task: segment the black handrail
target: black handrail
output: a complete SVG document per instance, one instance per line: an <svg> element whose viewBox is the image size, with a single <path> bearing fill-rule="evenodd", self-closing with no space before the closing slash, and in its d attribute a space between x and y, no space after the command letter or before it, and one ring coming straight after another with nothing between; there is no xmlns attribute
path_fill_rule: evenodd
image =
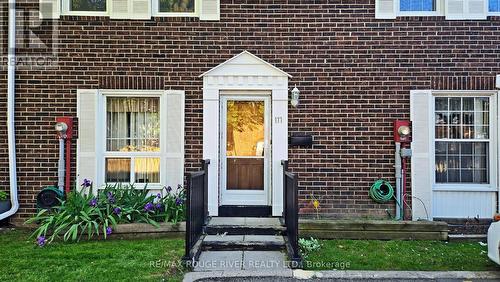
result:
<svg viewBox="0 0 500 282"><path fill-rule="evenodd" d="M196 260L199 254L199 250L196 246L202 236L204 227L206 225L208 217L208 165L210 164L210 160L202 160L202 170L194 173L190 173L187 178L187 183L186 218L185 251L184 261L189 261Z"/></svg>
<svg viewBox="0 0 500 282"><path fill-rule="evenodd" d="M296 268L302 266L302 259L299 252L299 246L298 241L299 237L298 228L299 227L298 220L299 213L298 196L298 176L288 171L288 161L284 160L282 161L283 169L284 206L283 216L286 229L287 247L291 262L292 262L292 267Z"/></svg>

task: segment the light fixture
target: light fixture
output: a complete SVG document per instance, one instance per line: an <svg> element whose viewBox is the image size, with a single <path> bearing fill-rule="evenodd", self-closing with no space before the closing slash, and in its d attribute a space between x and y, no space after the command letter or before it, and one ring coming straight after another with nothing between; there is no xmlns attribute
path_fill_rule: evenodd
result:
<svg viewBox="0 0 500 282"><path fill-rule="evenodd" d="M291 91L291 104L293 107L297 107L299 103L300 90L296 87L294 87Z"/></svg>
<svg viewBox="0 0 500 282"><path fill-rule="evenodd" d="M68 125L66 123L62 122L57 122L55 126L55 129L59 137L60 138L64 138L66 137L66 133L68 129Z"/></svg>
<svg viewBox="0 0 500 282"><path fill-rule="evenodd" d="M410 127L405 125L398 127L398 132L401 138L405 138L410 135L411 131L410 132Z"/></svg>

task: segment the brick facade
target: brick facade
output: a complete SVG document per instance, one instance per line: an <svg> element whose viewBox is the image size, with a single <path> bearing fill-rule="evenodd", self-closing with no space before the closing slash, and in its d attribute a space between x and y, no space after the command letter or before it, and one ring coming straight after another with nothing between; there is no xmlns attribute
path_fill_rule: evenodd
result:
<svg viewBox="0 0 500 282"><path fill-rule="evenodd" d="M410 89L494 89L494 75L500 72L500 18L491 17L483 21L447 21L442 17L404 17L393 20L375 20L374 1L358 0L318 1L302 0L276 1L272 0L221 0L221 20L216 22L202 22L194 18L155 18L149 21L110 20L104 17L77 17L63 16L58 22L58 66L53 69L22 69L17 72L16 130L19 185L21 208L15 220L21 220L34 213L35 197L40 188L57 182L57 142L53 130L55 116L76 115L76 89L82 88L177 89L186 90L185 171L191 171L197 167L202 156L202 79L197 76L246 49L292 75L290 86L296 85L301 91L300 107L289 109L289 134L313 134L315 145L311 148L289 148L290 168L299 175L303 207L307 203L306 198L312 195L320 199L322 215L334 217L386 217L386 209L394 210L394 204L376 204L368 196L368 189L377 178L385 178L394 182L392 126L393 119L409 119ZM8 187L8 163L5 116L6 102L6 72L4 68L0 74L0 188ZM2 16L2 53L6 50L6 12ZM36 8L39 0L24 0L17 5L21 8ZM51 22L47 21L38 29L49 30ZM21 55L31 51L21 47L18 51ZM313 212L306 207L304 213Z"/></svg>

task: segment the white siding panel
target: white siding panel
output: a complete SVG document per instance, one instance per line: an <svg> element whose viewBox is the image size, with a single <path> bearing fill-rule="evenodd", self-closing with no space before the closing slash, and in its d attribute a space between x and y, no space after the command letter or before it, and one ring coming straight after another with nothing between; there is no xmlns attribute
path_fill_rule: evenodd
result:
<svg viewBox="0 0 500 282"><path fill-rule="evenodd" d="M496 192L471 192L449 191L434 191L433 200L433 213L434 217L443 218L470 218L479 216L479 218L492 218L496 210Z"/></svg>

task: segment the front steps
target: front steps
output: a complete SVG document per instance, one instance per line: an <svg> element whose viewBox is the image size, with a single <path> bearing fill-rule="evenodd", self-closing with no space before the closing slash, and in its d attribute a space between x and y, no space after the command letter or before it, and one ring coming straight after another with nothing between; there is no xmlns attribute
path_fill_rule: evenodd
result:
<svg viewBox="0 0 500 282"><path fill-rule="evenodd" d="M261 218L239 217L230 218L226 217L216 217L211 218L206 228L206 234L211 235L219 235L223 234L228 235L283 235L286 229L281 223L279 218Z"/></svg>
<svg viewBox="0 0 500 282"><path fill-rule="evenodd" d="M274 235L207 235L204 239L202 245L202 250L208 250L215 251L220 250L231 251L235 250L238 251L277 251L285 249L285 242L283 236L279 235L278 236Z"/></svg>
<svg viewBox="0 0 500 282"><path fill-rule="evenodd" d="M283 226L278 218L234 218L216 217L210 219L205 229L205 234L201 243L200 249L201 253L198 261L194 266L194 271L209 271L233 269L234 270L240 270L287 269L286 237L285 232L286 228Z"/></svg>

